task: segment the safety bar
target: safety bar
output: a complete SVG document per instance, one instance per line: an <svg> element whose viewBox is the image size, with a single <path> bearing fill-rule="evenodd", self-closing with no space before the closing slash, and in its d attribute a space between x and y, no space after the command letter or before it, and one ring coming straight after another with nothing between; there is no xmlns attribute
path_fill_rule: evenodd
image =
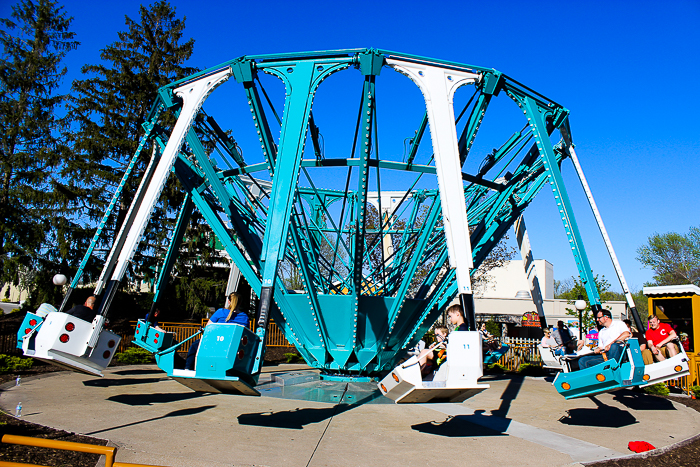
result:
<svg viewBox="0 0 700 467"><path fill-rule="evenodd" d="M198 336L203 333L203 329L200 329L199 331L186 339L167 349L156 353L156 355L163 356L161 355L166 355L174 351L185 343L194 338Z"/></svg>
<svg viewBox="0 0 700 467"><path fill-rule="evenodd" d="M52 449L67 450L101 455L105 455L105 467L113 467L114 459L117 447L112 447L89 444L64 441L60 441L42 438L37 438L6 434L2 438L2 443L48 448Z"/></svg>
<svg viewBox="0 0 700 467"><path fill-rule="evenodd" d="M114 458L116 454L117 448L113 447L89 444L30 437L5 434L0 441L3 443L39 447L87 453L101 455L105 455L105 467L165 467L143 464L138 464L119 462L115 462ZM47 467L42 465L0 461L0 467L18 467L22 466Z"/></svg>
<svg viewBox="0 0 700 467"><path fill-rule="evenodd" d="M43 323L44 319L40 317L40 321L34 327L30 329L30 332L25 334L22 338L24 340L30 337L41 324Z"/></svg>

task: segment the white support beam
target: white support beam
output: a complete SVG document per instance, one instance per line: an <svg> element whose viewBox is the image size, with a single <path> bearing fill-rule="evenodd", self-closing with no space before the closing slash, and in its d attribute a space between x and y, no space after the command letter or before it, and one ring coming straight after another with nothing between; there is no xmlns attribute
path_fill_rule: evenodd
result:
<svg viewBox="0 0 700 467"><path fill-rule="evenodd" d="M132 258L145 230L147 224L150 218L175 161L185 136L189 130L197 113L204 101L213 90L230 76L232 70L228 68L219 72L198 79L174 90L175 95L184 101L177 121L142 202L134 222L130 229L124 245L119 255L111 280L120 281L126 270L128 263Z"/></svg>
<svg viewBox="0 0 700 467"><path fill-rule="evenodd" d="M461 170L453 103L453 97L456 89L464 85L478 83L481 75L472 73L394 59L386 59L387 64L416 83L421 90L425 100L435 160L450 266L455 269L459 294L472 294L470 272L473 267L472 254Z"/></svg>

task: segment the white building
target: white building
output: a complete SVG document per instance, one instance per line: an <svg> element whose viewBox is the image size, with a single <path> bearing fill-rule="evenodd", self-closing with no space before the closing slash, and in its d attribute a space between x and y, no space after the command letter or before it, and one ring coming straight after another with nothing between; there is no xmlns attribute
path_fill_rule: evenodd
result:
<svg viewBox="0 0 700 467"><path fill-rule="evenodd" d="M537 313L537 309L530 295L530 286L521 260L507 261L503 267L496 268L489 272L489 282L475 296L475 311L479 322L491 319L508 325L509 335L520 334L530 334L517 329L521 327L523 316L527 313ZM575 310L574 306L561 299L554 299L554 284L553 265L545 260L535 260L534 264L543 299L543 309L547 323L549 327L556 326L557 321L561 320L572 328L578 328L578 317L567 314L567 309ZM611 310L614 319L626 319L626 303L622 301L611 301L603 303L603 307Z"/></svg>

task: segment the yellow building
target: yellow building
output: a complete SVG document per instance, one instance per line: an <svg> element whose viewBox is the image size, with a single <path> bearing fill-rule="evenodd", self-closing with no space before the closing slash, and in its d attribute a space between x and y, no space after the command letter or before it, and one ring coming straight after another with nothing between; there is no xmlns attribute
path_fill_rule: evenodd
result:
<svg viewBox="0 0 700 467"><path fill-rule="evenodd" d="M693 285L674 285L672 286L644 287L643 292L648 298L649 315L655 314L662 321L670 324L679 336L683 333L687 334L689 347L687 353L690 360L690 385L700 385L700 338L700 287Z"/></svg>

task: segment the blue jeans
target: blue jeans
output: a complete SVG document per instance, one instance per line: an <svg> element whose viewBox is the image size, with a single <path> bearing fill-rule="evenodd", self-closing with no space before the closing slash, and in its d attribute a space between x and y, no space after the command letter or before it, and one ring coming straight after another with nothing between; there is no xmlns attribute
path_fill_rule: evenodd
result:
<svg viewBox="0 0 700 467"><path fill-rule="evenodd" d="M196 354L200 343L200 339L198 339L192 343L190 347L186 358L185 369L188 370L195 370Z"/></svg>
<svg viewBox="0 0 700 467"><path fill-rule="evenodd" d="M578 360L578 364L580 369L590 368L591 367L604 362L605 360L601 354L597 354L595 355L589 355L582 357ZM610 350L606 353L609 360L613 359L619 362L622 354L622 349L624 348L624 344L614 343L610 345Z"/></svg>

